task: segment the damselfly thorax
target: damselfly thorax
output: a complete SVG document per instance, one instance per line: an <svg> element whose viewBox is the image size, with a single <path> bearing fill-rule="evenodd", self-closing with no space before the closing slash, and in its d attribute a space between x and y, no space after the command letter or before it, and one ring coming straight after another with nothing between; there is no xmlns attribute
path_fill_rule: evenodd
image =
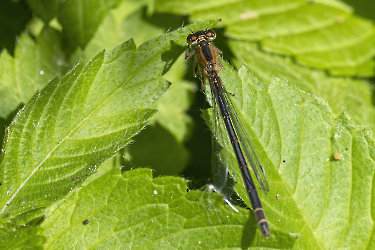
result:
<svg viewBox="0 0 375 250"><path fill-rule="evenodd" d="M205 31L199 31L193 34L191 34L187 37L187 41L189 45L186 51L185 55L185 59L189 59L192 55L196 54L196 58L194 68L194 73L196 77L200 66L203 70L203 74L208 77L215 75L219 76L219 70L224 68L217 54L222 54L222 52L212 44L212 40L216 39L216 33L212 30L207 30ZM195 49L189 52L189 47L194 46L195 44Z"/></svg>

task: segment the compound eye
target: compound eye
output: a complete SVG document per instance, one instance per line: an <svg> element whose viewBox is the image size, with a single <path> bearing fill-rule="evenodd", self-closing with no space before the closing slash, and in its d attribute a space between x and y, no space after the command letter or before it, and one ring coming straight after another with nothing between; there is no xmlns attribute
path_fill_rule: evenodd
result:
<svg viewBox="0 0 375 250"><path fill-rule="evenodd" d="M206 36L208 40L214 40L216 37L216 32L212 30L207 30L206 32Z"/></svg>
<svg viewBox="0 0 375 250"><path fill-rule="evenodd" d="M193 34L191 34L187 36L187 42L190 46L192 42L192 40L191 42Z"/></svg>
<svg viewBox="0 0 375 250"><path fill-rule="evenodd" d="M193 34L190 34L187 38L187 42L189 45L194 44L198 43L197 42L197 36Z"/></svg>

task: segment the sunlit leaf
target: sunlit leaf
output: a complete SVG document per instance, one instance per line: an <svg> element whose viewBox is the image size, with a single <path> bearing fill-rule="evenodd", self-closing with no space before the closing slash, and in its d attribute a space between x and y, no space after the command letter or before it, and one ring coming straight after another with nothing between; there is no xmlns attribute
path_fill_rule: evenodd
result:
<svg viewBox="0 0 375 250"><path fill-rule="evenodd" d="M271 83L275 76L286 80L297 87L301 90L307 93L313 94L322 98L328 102L334 116L340 115L344 110L348 112L356 124L361 125L365 125L373 129L375 128L375 110L372 99L372 88L370 84L364 80L354 79L346 77L331 77L324 72L319 70L314 70L294 64L290 58L284 58L273 55L257 50L254 44L243 41L230 41L229 46L234 51L236 58L235 64L238 68L244 62L253 70L267 83Z"/></svg>
<svg viewBox="0 0 375 250"><path fill-rule="evenodd" d="M260 189L259 194L268 220L271 226L271 234L274 229L285 231L298 238L296 249L306 248L313 249L325 248L330 249L350 246L358 249L368 245L372 236L373 223L371 217L372 210L371 203L372 177L374 170L374 142L369 131L360 126L354 126L346 112L334 119L329 107L322 99L305 94L286 81L276 78L271 82L265 82L254 74L247 66L241 68L238 75L226 64L226 69L220 72L228 90L233 93L232 102L236 107L237 113L260 160L264 166L270 186L270 190L267 197ZM251 207L237 162L230 166L230 172L237 182L235 189L241 198ZM232 145L224 145L227 151L233 154Z"/></svg>
<svg viewBox="0 0 375 250"><path fill-rule="evenodd" d="M86 248L101 249L106 248L115 249L175 249L179 248L190 249L198 246L204 249L211 248L216 249L257 246L274 247L279 249L280 242L264 241L266 240L255 241L259 236L255 235L253 216L248 217L250 211L240 208L238 213L234 211L228 206L224 206L224 202L221 197L216 194L210 194L194 191L186 192L186 181L180 178L172 177L161 177L153 179L150 169L139 169L126 172L122 176L117 168L80 190L75 192L40 225L46 230L47 243L45 247L50 249L63 248ZM295 238L276 230L274 235L278 235L284 246L292 247L294 242Z"/></svg>
<svg viewBox="0 0 375 250"><path fill-rule="evenodd" d="M274 53L291 55L295 58L297 62L315 68L326 69L337 75L349 75L372 76L374 73L374 67L368 67L360 68L359 65L368 64L373 65L375 31L373 24L365 19L352 15L350 10L344 5L329 1L322 2L304 1L304 4L287 10L280 8L276 11L265 12L252 10L252 15L248 18L232 24L226 27L226 34L230 37L234 37L238 39L245 39L259 42L262 49ZM241 15L247 15L243 11Z"/></svg>
<svg viewBox="0 0 375 250"><path fill-rule="evenodd" d="M183 44L187 33L187 29L181 29L143 44L137 50L132 39L117 47L107 54L100 52L85 66L78 64L62 80L54 79L44 89L37 93L16 117L8 130L1 168L1 200L1 216L3 223L10 220L10 225L25 223L29 219L43 213L43 208L69 192L72 188L76 187L89 175L93 173L100 163L114 155L116 151L128 144L133 136L146 126L155 110L151 109L153 104L169 85L161 76L167 71L183 50L181 43Z"/></svg>
<svg viewBox="0 0 375 250"><path fill-rule="evenodd" d="M156 5L158 10L174 13L184 14L189 13L194 21L217 19L223 20L217 26L225 28L225 35L231 39L244 40L256 42L260 45L258 49L277 54L293 56L297 63L316 68L328 70L331 74L367 77L373 76L375 63L373 59L375 52L375 28L371 21L355 16L351 8L339 1L317 1L295 0L279 1L275 0L233 1L222 2L218 1L205 1L201 3L192 3L186 6L186 1L163 0Z"/></svg>
<svg viewBox="0 0 375 250"><path fill-rule="evenodd" d="M133 1L56 1L39 1L28 3L34 16L42 18L46 23L58 13L58 18L49 23L59 31L47 27L33 40L34 31L9 40L19 41L14 57L3 50L0 57L0 125L8 130L0 159L0 249L29 249L48 248L85 248L222 249L226 248L323 249L373 249L375 240L373 232L373 201L374 147L373 136L366 128L375 129L375 116L371 85L357 77L374 75L374 24L356 15L357 11L339 1L273 0L187 1L183 0ZM268 196L258 190L271 230L271 239L265 239L259 231L252 211L242 209L237 206L250 206L235 159L230 167L231 176L237 181L235 189L246 204L233 199L234 209L226 205L220 195L204 192L186 191L186 184L213 182L204 172L210 170L209 128L199 128L199 120L191 115L210 105L202 102L203 94L195 92L200 84L199 78L192 86L193 74L178 56L184 53L187 34L212 27L217 31L216 46L223 51L224 59L235 65L239 72L233 70L229 64L220 72L238 114L265 168L271 189ZM121 173L117 168L102 176L115 166L124 169L142 166L154 169L153 176L168 175L184 175L187 179L171 177L152 177L150 170L143 169ZM190 21L220 19L215 28L215 22L197 23L182 29L177 28ZM63 76L68 66L65 57L76 66L61 80L55 76ZM234 153L231 145L223 145L228 155ZM136 48L140 43L166 33L162 36ZM26 104L10 125L17 109ZM134 137L149 123L147 130ZM100 50L112 50L108 53L101 52L91 59ZM167 80L173 84L161 97L168 86ZM134 40L118 46L133 36ZM132 146L118 150L135 141Z"/></svg>
<svg viewBox="0 0 375 250"><path fill-rule="evenodd" d="M1 249L5 249L9 250L16 249L43 249L43 246L46 241L46 237L43 235L45 231L41 228L31 227L25 227L5 234L0 234L0 245Z"/></svg>

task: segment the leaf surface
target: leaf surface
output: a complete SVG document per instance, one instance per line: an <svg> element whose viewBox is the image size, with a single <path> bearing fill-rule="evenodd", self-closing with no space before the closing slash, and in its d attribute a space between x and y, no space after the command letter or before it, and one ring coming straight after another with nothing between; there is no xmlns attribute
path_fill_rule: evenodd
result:
<svg viewBox="0 0 375 250"><path fill-rule="evenodd" d="M0 118L6 118L22 104L26 104L36 91L43 88L47 83L51 79L58 74L62 73L64 66L64 56L61 50L60 34L51 28L45 28L34 42L28 34L21 35L15 50L15 56L11 57L5 50L0 54Z"/></svg>
<svg viewBox="0 0 375 250"><path fill-rule="evenodd" d="M156 9L173 13L185 14L189 13L193 20L199 20L222 19L218 26L225 28L225 35L231 39L255 42L260 45L258 49L275 54L293 56L297 63L314 68L325 69L332 75L370 77L374 75L375 63L373 59L375 52L375 27L370 21L355 15L350 7L338 1L315 1L295 0L279 1L275 0L235 1L206 1L202 3L191 4L184 6L185 1L170 1L165 0L156 5Z"/></svg>
<svg viewBox="0 0 375 250"><path fill-rule="evenodd" d="M161 177L153 179L150 169L139 169L126 172L121 175L119 169L116 168L80 190L75 192L40 225L46 230L47 242L45 248L84 248L101 249L105 248L116 249L173 249L184 248L190 249L198 247L215 249L232 248L236 249L254 246L263 246L278 249L279 243L263 241L259 242L255 241L253 217L248 218L250 211L240 208L238 213L232 210L229 206L225 206L221 197L215 194L202 193L194 191L186 192L186 181L180 178L172 177ZM279 235L285 246L292 247L295 239L280 232L274 231L275 235Z"/></svg>
<svg viewBox="0 0 375 250"><path fill-rule="evenodd" d="M183 50L180 43L186 39L186 29L173 32L145 43L137 49L131 39L106 54L100 52L85 66L78 64L63 79L53 79L39 94L38 92L16 117L9 128L0 169L1 173L1 215L3 222L11 220L11 225L23 223L37 214L41 214L44 207L66 194L73 188L78 186L88 175L92 174L100 163L112 156L118 150L131 142L131 138L147 125L149 119L155 112L151 107L169 85L161 76L166 72Z"/></svg>
<svg viewBox="0 0 375 250"><path fill-rule="evenodd" d="M121 2L118 0L111 0L107 1L93 0L78 0L76 1L65 1L60 3L58 13L58 19L67 35L74 49L76 46L85 47L91 39L98 27L105 17L110 9L118 5Z"/></svg>
<svg viewBox="0 0 375 250"><path fill-rule="evenodd" d="M375 110L372 101L372 88L370 84L363 80L344 77L334 77L327 75L324 71L310 69L302 66L297 65L288 58L284 58L273 55L257 50L255 45L251 43L243 41L231 41L229 45L236 57L235 66L240 67L242 63L245 63L253 70L267 83L271 83L275 76L286 80L299 89L307 93L313 94L320 97L328 102L334 116L339 116L343 111L347 111L357 125L365 125L374 130L375 118Z"/></svg>
<svg viewBox="0 0 375 250"><path fill-rule="evenodd" d="M266 172L270 190L267 197L260 189L259 194L268 220L271 226L271 232L276 229L295 235L298 239L294 248L299 249L335 249L349 246L359 249L368 247L371 241L374 222L371 216L373 209L371 205L372 179L374 172L374 142L369 131L360 126L355 126L345 111L335 119L327 105L322 99L305 94L286 81L275 78L273 82L265 83L246 66L242 67L237 75L227 64L225 70L220 72L228 91L233 94L232 101L237 110L238 115ZM251 207L237 162L233 162L229 169L232 177L237 181L235 189L239 196ZM223 147L233 156L233 147L227 144Z"/></svg>

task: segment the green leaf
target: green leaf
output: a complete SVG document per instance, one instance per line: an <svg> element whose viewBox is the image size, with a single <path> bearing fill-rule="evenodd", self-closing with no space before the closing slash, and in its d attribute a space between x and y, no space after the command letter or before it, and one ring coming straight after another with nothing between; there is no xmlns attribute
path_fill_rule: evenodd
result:
<svg viewBox="0 0 375 250"><path fill-rule="evenodd" d="M193 87L195 87L192 82L184 81L180 80L172 84L168 92L159 99L156 104L159 112L153 117L153 121L155 121L172 133L178 142L182 142L185 137L189 134L189 126L192 122L191 117L186 114L187 109L189 108L192 103L192 93L198 91Z"/></svg>
<svg viewBox="0 0 375 250"><path fill-rule="evenodd" d="M374 142L370 132L360 126L355 126L345 112L335 119L326 103L320 98L305 94L286 81L276 78L271 82L265 83L246 66L241 67L238 76L229 65L225 64L225 70L220 72L228 91L233 93L232 102L253 146L265 168L270 186L270 191L267 196L259 190L259 194L268 220L271 226L271 234L276 229L298 237L294 249L336 249L350 246L356 249L366 248L371 243L373 223L371 217L373 209L371 205L372 179L374 172ZM237 182L235 189L239 196L251 207L237 163L230 166L230 172ZM223 145L230 155L234 153L231 145Z"/></svg>
<svg viewBox="0 0 375 250"><path fill-rule="evenodd" d="M84 57L84 61L86 61L94 55L99 50L104 48L107 50L114 48L118 44L124 41L132 38L137 45L141 44L153 38L161 35L165 33L164 28L159 26L158 24L146 19L145 16L144 2L140 1L125 1L115 9L110 10L105 18L98 28L93 37L82 52L82 55L74 55L80 58ZM172 22L171 18L167 18Z"/></svg>
<svg viewBox="0 0 375 250"><path fill-rule="evenodd" d="M131 138L147 125L149 118L156 112L151 109L153 104L167 88L169 84L161 77L171 66L183 50L182 46L189 31L185 28L154 39L136 49L134 42L130 40L119 46L106 55L100 51L85 67L79 63L60 81L56 79L50 82L40 93L36 94L17 116L9 128L0 169L1 183L0 213L3 224L10 220L9 228L16 224L22 224L43 212L43 208L68 193L72 188L76 187L89 175L93 173L99 164L114 155L117 150L131 142ZM206 22L198 25L211 24ZM7 230L4 225L3 230Z"/></svg>
<svg viewBox="0 0 375 250"><path fill-rule="evenodd" d="M58 9L62 1L56 0L34 0L32 1L28 1L28 3L30 7L33 11L38 16L46 23L49 23L53 18L57 16Z"/></svg>
<svg viewBox="0 0 375 250"><path fill-rule="evenodd" d="M342 1L344 2L352 6L352 7L358 15L368 18L374 21L375 21L375 17L371 14L373 14L372 11L375 7L375 2L371 1L363 1L347 0Z"/></svg>
<svg viewBox="0 0 375 250"><path fill-rule="evenodd" d="M234 53L237 59L235 63L238 68L242 63L246 63L253 70L267 83L271 83L275 76L283 79L287 79L290 83L296 86L301 90L307 93L314 94L322 98L329 103L332 112L335 117L341 114L344 110L348 112L356 124L365 125L370 128L375 129L375 110L372 101L372 87L367 81L353 79L345 77L332 77L319 70L312 70L295 64L288 58L282 58L259 51L253 43L242 41L232 41L228 44Z"/></svg>
<svg viewBox="0 0 375 250"><path fill-rule="evenodd" d="M156 176L171 175L179 175L188 163L189 153L182 143L176 138L172 132L157 122L149 126L146 131L139 135L135 139L136 143L130 147L125 149L124 155L128 161L124 163L125 169L131 169L135 167L151 167L154 171Z"/></svg>
<svg viewBox="0 0 375 250"><path fill-rule="evenodd" d="M191 155L183 142L189 137L191 132L190 128L194 125L192 119L186 112L192 104L192 94L197 91L193 82L182 80L181 71L186 72L184 54L180 57L165 76L166 79L173 83L168 90L155 104L155 108L159 111L150 121L151 124L146 131L135 138L136 142L133 146L125 149L124 155L129 161L124 162L125 169L130 169L136 167L151 167L154 171L154 176L173 175L179 175L189 163L189 158Z"/></svg>
<svg viewBox="0 0 375 250"><path fill-rule="evenodd" d="M61 74L65 67L64 62L64 57L61 50L60 36L53 28L46 27L37 38L35 42L28 34L22 34L15 50L15 55L13 59L5 50L0 54L0 117L5 118L11 113L15 111L17 107L28 102L29 100L37 90L43 88L49 80L53 78L57 74Z"/></svg>
<svg viewBox="0 0 375 250"><path fill-rule="evenodd" d="M318 249L348 247L359 249L370 245L372 241L371 204L372 176L374 172L374 142L367 130L353 124L348 116L343 114L334 120L326 104L319 99L304 94L287 82L276 79L272 84L266 85L249 70L245 67L240 70L240 78L236 77L236 73L226 64L226 69L222 71L222 76L228 88L234 95L232 101L238 108L238 117L242 119L254 146L265 166L271 190L268 196L259 193L271 226L271 239L265 240L259 231L252 213L238 207L239 213L235 212L228 206L224 206L221 198L214 194L195 192L186 192L186 181L178 178L166 177L151 179L151 170L141 169L127 172L121 176L118 169L113 170L80 190L77 190L58 207L41 225L46 232L47 239L46 248L57 248L62 245L96 248L156 248L162 249L182 247L189 248L196 246L219 248L240 246L244 249L251 247ZM246 192L240 179L237 179L236 191L247 202ZM231 167L232 176L240 176L238 166Z"/></svg>
<svg viewBox="0 0 375 250"><path fill-rule="evenodd" d="M307 4L305 0L287 0L283 1L271 0L261 1L257 0L253 1L248 1L240 0L242 1L225 2L225 4L216 3L214 0L211 0L211 3L208 8L202 9L204 8L196 9L191 15L194 20L204 19L207 18L211 18L218 15L222 16L222 22L218 25L222 27L230 26L236 24L240 25L248 20L253 19L257 19L259 16L286 12L300 7ZM248 27L246 28L250 29L253 27Z"/></svg>
<svg viewBox="0 0 375 250"><path fill-rule="evenodd" d="M116 6L120 3L120 0L99 1L97 0L79 0L75 1L65 1L60 3L58 18L59 21L63 27L64 32L66 32L67 36L71 43L73 48L77 46L85 47L88 42L90 41L96 30L101 23L108 12L112 8Z"/></svg>
<svg viewBox="0 0 375 250"><path fill-rule="evenodd" d="M189 132L188 128L191 126L191 118L185 113L191 104L191 93L193 89L192 83L182 80L185 69L185 61L182 54L177 62L173 66L166 77L166 79L173 83L170 89L156 102L154 107L158 110L157 114L150 122L151 124L146 131L135 138L137 143L121 152L129 160L122 163L128 169L136 167L153 167L157 176L166 174L173 175L177 175L184 169L188 162L189 153L185 147L181 142L186 138ZM84 58L88 58L93 52L100 48L111 48L116 44L125 39L133 37L136 43L138 43L164 33L163 29L159 23L152 22L145 17L145 10L141 8L140 2L125 2L116 9L109 12L93 38L82 53ZM174 22L169 14L166 18L169 22ZM135 9L135 11L129 15L129 9ZM170 153L167 155L162 153L166 151ZM182 19L175 22L182 23ZM175 162L179 162L178 167Z"/></svg>
<svg viewBox="0 0 375 250"><path fill-rule="evenodd" d="M28 10L27 5L25 1L0 1L0 19L1 17L0 26L0 51L6 49L9 53L13 54L16 40L24 30L26 25L32 17L32 13Z"/></svg>
<svg viewBox="0 0 375 250"><path fill-rule="evenodd" d="M262 238L257 243L254 239L259 240L259 235L255 235L254 225L254 217L249 215L249 210L239 208L239 213L232 210L229 206L225 206L221 197L216 194L211 194L193 191L186 192L186 181L176 177L161 177L153 179L150 169L139 169L126 172L121 175L118 167L80 190L76 191L67 199L40 225L46 232L47 240L45 248L52 249L62 248L123 249L174 249L178 248L189 249L200 247L204 249L211 248L216 249L231 248L239 246L246 248L252 246L279 247L279 242L266 241ZM284 246L292 248L295 238L284 234L275 230L274 234L278 235Z"/></svg>
<svg viewBox="0 0 375 250"><path fill-rule="evenodd" d="M145 3L138 1L124 1L117 9L99 8L96 1L80 12L77 6L84 1L69 1L67 11L59 13L64 27L64 41L60 42L60 34L42 44L22 35L19 44L23 46L14 59L3 51L0 57L0 109L7 110L0 120L3 127L7 127L16 108L28 102L37 89L42 89L53 76L61 74L67 66L64 57L75 63L80 57L86 63L99 49L109 50L133 36L136 45L180 25L186 16L168 15L159 11L185 14L192 20L222 18L219 26L226 29L217 29L217 46L224 51L224 58L233 62L239 69L244 62L265 81L250 78L244 67L240 72L241 79L226 63L226 68L221 74L234 99L251 95L251 99L237 100L239 114L245 123L262 161L265 165L272 192L268 197L261 196L271 228L271 240L265 240L258 230L252 212L239 209L239 213L232 211L214 194L181 191L187 180L178 180L178 205L185 213L184 218L198 214L198 218L180 231L185 237L172 237L164 233L154 248L167 249L175 242L175 248L282 248L309 249L374 248L372 205L373 146L372 135L358 124L374 128L374 115L372 101L372 90L369 84L359 79L331 77L324 72L338 75L361 76L373 75L373 24L352 14L354 10L339 2L294 0L280 1L164 1L155 1L156 15L148 16L139 8ZM74 145L55 145L60 154L70 156L85 150L90 153L82 156L87 166L100 166L100 174L115 166L124 166L123 153L112 148L111 153L91 153L95 147L118 144L118 148L135 139L135 144L126 149L125 156L131 159L132 167L151 165L155 174L176 174L183 168L188 156L189 168L183 175L202 182L208 178L203 172L210 168L208 147L198 131L209 132L196 126L199 121L190 119L185 113L194 98L190 84L180 79L193 74L182 65L165 79L172 83L171 89L155 103L164 86L141 86L130 95L140 101L156 97L142 108L150 110L159 109L158 115L153 117L148 130L138 136L97 142L93 138ZM31 189L23 190L36 202L23 204L21 215L6 212L3 216L0 242L0 249L39 247L46 240L42 230L33 228L43 216L58 207L52 216L61 213L60 201L48 207L55 199L63 198L76 206L84 203L68 200L81 192L76 189L87 176L80 177L73 172L81 166L77 164L72 171L71 165L51 183L45 183L45 189ZM31 123L34 118L43 117L61 119L54 125L59 136L66 133L75 117L63 120L67 115L57 107L39 105L39 111L29 105L23 112L29 112L31 121L22 128L20 116L11 129L19 128L21 136L5 138L7 148L0 161L15 162L15 168L9 167L4 170L19 171L19 177L31 157L22 154L28 145L38 145L34 153L45 156L53 138L47 136L34 142L36 138L52 129L39 127L33 130ZM129 100L122 99L108 109L121 107L123 117L110 119L105 111L103 120L89 129L87 125L78 126L88 135L102 132L101 136L117 126L143 126L148 121L128 116ZM169 227L170 218L181 216L173 212L155 229L147 224L143 227L132 226L131 230L138 233L132 242L138 245L146 237ZM152 198L148 189L143 193L129 188L125 205L121 202L102 207L106 209L127 207L126 202ZM78 93L67 92L64 106L76 94L78 111L60 109L80 117L88 106L82 107L82 95L86 96L83 86ZM117 71L112 70L105 79L105 83L119 82L124 73L127 58L120 63ZM29 5L33 7L33 14L46 20L54 15L54 7ZM71 173L71 197L66 197L57 184ZM146 181L153 186L156 180L129 172L125 176L128 182ZM110 219L100 225L99 234L116 235ZM186 35L191 32L184 28L185 33L169 41L170 45L185 46ZM87 42L83 51L72 54L66 39L76 44ZM150 211L140 206L125 219L141 218ZM55 225L69 224L69 234L76 228L62 215ZM208 22L187 27L193 31L213 27ZM238 182L236 189L247 203L238 173L234 177ZM194 105L189 111L189 115L208 105L194 101ZM168 192L175 181L164 177L163 188ZM85 237L66 239L82 242L93 237L90 231L85 231ZM38 54L38 45L45 51L51 51L51 60ZM37 75L41 63L46 66L45 79ZM96 207L87 208L74 214L90 215ZM98 185L98 193L112 184L93 181ZM0 192L5 184L1 180L5 177L2 164L0 168ZM172 60L157 74L156 79L173 65ZM102 91L91 104L96 105L107 92ZM187 197L198 206L186 205L182 197ZM226 220L226 215L240 222L235 226ZM32 100L35 104L47 93L40 91L41 96ZM45 190L55 196L44 200ZM83 70L80 64L74 71L79 75ZM56 79L50 85L57 84L56 91L62 88ZM230 37L229 46L223 35L224 31ZM174 164L169 166L165 160L173 159ZM44 207L33 211L42 201ZM229 213L216 215L219 209ZM122 122L127 116L133 123ZM90 175L90 182L100 175ZM151 93L152 89L159 88L159 93ZM126 216L115 214L120 221ZM91 219L84 229L93 225ZM215 219L223 224L211 224ZM313 70L308 67L316 67L324 70ZM308 66L298 66L294 61ZM192 159L202 165L192 164ZM94 217L99 222L104 217ZM187 145L193 145L187 153ZM56 160L56 169L61 169ZM12 35L8 40L16 41ZM136 134L140 129L133 128ZM46 228L51 231L60 229ZM230 171L236 171L236 165ZM43 175L37 171L34 175ZM206 240L197 242L202 237Z"/></svg>
<svg viewBox="0 0 375 250"><path fill-rule="evenodd" d="M279 9L278 11L270 13L265 13L252 10L253 16L248 20L243 20L234 24L227 26L226 34L230 37L234 37L238 39L256 40L261 44L261 48L269 52L294 56L295 60L301 64L316 68L325 69L338 75L350 75L371 76L374 74L373 67L359 68L360 65L371 63L371 65L374 65L372 58L375 54L374 44L375 40L375 30L372 23L364 19L352 15L345 5L341 5L337 2L312 2L304 1L304 4L288 10Z"/></svg>
<svg viewBox="0 0 375 250"><path fill-rule="evenodd" d="M184 0L159 0L155 2L155 7L156 11L161 12L167 12L175 14L186 15L191 14L196 11L202 10L203 9L207 9L214 5L217 6L224 6L231 3L241 2L241 0L210 0L206 1L192 0L188 1ZM205 18L203 19L207 20L209 19Z"/></svg>
<svg viewBox="0 0 375 250"><path fill-rule="evenodd" d="M103 49L109 50L115 47L122 42L132 38L137 45L142 43L155 37L163 34L163 32L157 32L148 28L141 17L141 12L140 8L145 4L140 1L132 2L134 1L125 1L115 9L110 10L83 51L82 50L82 55L74 55L77 56L85 61L89 60L98 50ZM133 29L141 28L145 28L146 34L150 33L148 39L140 42L136 35L145 33L135 32Z"/></svg>
<svg viewBox="0 0 375 250"><path fill-rule="evenodd" d="M220 1L211 1L179 8L179 12L175 10L180 6L184 6L182 2L186 3L186 1L163 1L156 5L157 9L179 14L190 13L192 20L202 20L219 19L223 21L217 26L225 28L225 35L232 39L254 41L260 44L260 49L272 53L293 56L297 63L316 68L328 70L331 74L340 75L368 77L374 76L375 34L374 25L370 21L354 15L350 7L338 1L321 1L289 0L285 1L265 0L244 1L228 1L224 3Z"/></svg>
<svg viewBox="0 0 375 250"><path fill-rule="evenodd" d="M46 237L43 235L45 231L41 228L31 227L25 227L14 231L9 232L6 234L0 234L0 248L9 250L14 249L44 249L43 246L46 241Z"/></svg>
<svg viewBox="0 0 375 250"><path fill-rule="evenodd" d="M314 68L329 69L333 68L338 72L339 67L357 67L372 60L375 53L375 30L373 24L363 19L356 17L351 17L343 21L339 20L336 24L329 26L325 28L299 34L290 35L264 39L262 42L262 46L266 51L283 54L294 55L297 62ZM373 76L373 68L371 71L360 74L357 72L351 75L369 76ZM342 71L340 75L349 75L348 72ZM294 48L298 48L296 51Z"/></svg>

